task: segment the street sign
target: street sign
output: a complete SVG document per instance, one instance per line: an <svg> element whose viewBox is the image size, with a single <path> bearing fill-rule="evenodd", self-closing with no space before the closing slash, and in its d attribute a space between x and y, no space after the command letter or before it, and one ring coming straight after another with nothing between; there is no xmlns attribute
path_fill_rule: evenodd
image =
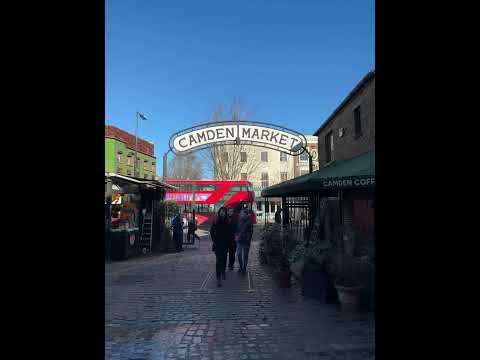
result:
<svg viewBox="0 0 480 360"><path fill-rule="evenodd" d="M294 156L300 155L304 150L307 144L306 137L302 134L292 130L275 125L257 122L241 122L216 122L204 124L186 129L176 133L170 138L170 148L173 153L177 154L183 154L209 147L219 145L250 145L263 147L284 152ZM292 150L295 148L303 149L300 152Z"/></svg>

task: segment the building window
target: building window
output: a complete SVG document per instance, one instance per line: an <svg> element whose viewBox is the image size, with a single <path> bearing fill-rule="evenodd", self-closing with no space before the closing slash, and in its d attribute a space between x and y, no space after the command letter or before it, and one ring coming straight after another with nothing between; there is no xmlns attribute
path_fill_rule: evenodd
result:
<svg viewBox="0 0 480 360"><path fill-rule="evenodd" d="M117 173L120 174L122 173L122 169L119 167L117 167Z"/></svg>
<svg viewBox="0 0 480 360"><path fill-rule="evenodd" d="M333 143L333 133L331 130L325 137L325 143L326 161L327 163L331 162L333 159L334 144Z"/></svg>
<svg viewBox="0 0 480 360"><path fill-rule="evenodd" d="M241 157L240 161L243 163L246 163L247 161L247 153L245 152L241 152Z"/></svg>
<svg viewBox="0 0 480 360"><path fill-rule="evenodd" d="M247 173L241 173L241 180L247 180Z"/></svg>
<svg viewBox="0 0 480 360"><path fill-rule="evenodd" d="M144 174L144 178L147 179L148 179L148 174Z"/></svg>
<svg viewBox="0 0 480 360"><path fill-rule="evenodd" d="M228 163L228 153L224 152L223 154L222 152L222 160L224 163Z"/></svg>
<svg viewBox="0 0 480 360"><path fill-rule="evenodd" d="M354 109L354 120L355 138L361 137L360 136L362 135L361 116L361 111L360 106L359 106Z"/></svg>
<svg viewBox="0 0 480 360"><path fill-rule="evenodd" d="M261 176L261 180L262 188L265 188L269 186L268 173L262 173Z"/></svg>
<svg viewBox="0 0 480 360"><path fill-rule="evenodd" d="M131 176L132 175L131 170L127 170L127 175Z"/></svg>
<svg viewBox="0 0 480 360"><path fill-rule="evenodd" d="M286 162L287 160L287 154L282 152L280 152L280 161Z"/></svg>
<svg viewBox="0 0 480 360"><path fill-rule="evenodd" d="M147 160L144 160L144 170L149 170L149 164Z"/></svg>
<svg viewBox="0 0 480 360"><path fill-rule="evenodd" d="M120 163L122 162L122 154L123 153L119 152L117 154L117 162Z"/></svg>
<svg viewBox="0 0 480 360"><path fill-rule="evenodd" d="M303 161L307 161L309 160L309 156L307 152L308 151L304 151L300 156L300 160Z"/></svg>
<svg viewBox="0 0 480 360"><path fill-rule="evenodd" d="M127 165L131 166L133 165L133 161L132 156L129 155L127 158Z"/></svg>
<svg viewBox="0 0 480 360"><path fill-rule="evenodd" d="M156 163L154 162L152 162L152 171L155 171L155 167Z"/></svg>
<svg viewBox="0 0 480 360"><path fill-rule="evenodd" d="M287 180L288 174L287 172L281 172L280 174L281 180L282 182Z"/></svg>
<svg viewBox="0 0 480 360"><path fill-rule="evenodd" d="M263 162L267 162L268 160L268 152L261 152L261 161Z"/></svg>

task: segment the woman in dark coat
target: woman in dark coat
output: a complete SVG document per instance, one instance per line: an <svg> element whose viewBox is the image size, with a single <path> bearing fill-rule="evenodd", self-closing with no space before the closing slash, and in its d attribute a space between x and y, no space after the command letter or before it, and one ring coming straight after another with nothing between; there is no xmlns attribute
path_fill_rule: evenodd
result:
<svg viewBox="0 0 480 360"><path fill-rule="evenodd" d="M225 273L228 248L232 238L234 229L232 224L228 221L227 214L225 207L221 207L218 212L216 219L213 221L210 232L213 243L212 250L215 251L216 257L216 266L217 286L221 287L221 279L225 280L226 276Z"/></svg>

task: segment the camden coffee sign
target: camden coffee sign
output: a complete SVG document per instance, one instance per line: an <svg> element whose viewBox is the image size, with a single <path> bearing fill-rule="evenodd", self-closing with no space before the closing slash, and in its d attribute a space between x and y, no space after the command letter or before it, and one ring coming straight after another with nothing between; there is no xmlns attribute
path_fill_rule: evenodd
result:
<svg viewBox="0 0 480 360"><path fill-rule="evenodd" d="M291 150L300 143L305 147L307 143L304 135L295 131L274 125L256 122L223 122L221 123L209 123L183 130L173 135L170 139L170 149L176 154L188 153L195 150L199 150L208 147L218 145L230 145L237 144L259 146L268 148L288 153L292 155L300 155L304 150L302 149L299 153Z"/></svg>
<svg viewBox="0 0 480 360"><path fill-rule="evenodd" d="M368 187L373 187L375 184L375 176L368 176L370 177L365 177L343 178L336 178L324 179L322 182L323 187L328 188L345 188Z"/></svg>

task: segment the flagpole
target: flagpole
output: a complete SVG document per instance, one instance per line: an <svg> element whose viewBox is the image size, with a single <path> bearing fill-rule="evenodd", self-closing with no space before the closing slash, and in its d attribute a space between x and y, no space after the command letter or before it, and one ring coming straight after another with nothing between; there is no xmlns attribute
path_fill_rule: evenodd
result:
<svg viewBox="0 0 480 360"><path fill-rule="evenodd" d="M135 151L134 170L134 177L137 177L137 161L138 141L138 122L139 114L137 110L136 115L136 121L135 140Z"/></svg>

